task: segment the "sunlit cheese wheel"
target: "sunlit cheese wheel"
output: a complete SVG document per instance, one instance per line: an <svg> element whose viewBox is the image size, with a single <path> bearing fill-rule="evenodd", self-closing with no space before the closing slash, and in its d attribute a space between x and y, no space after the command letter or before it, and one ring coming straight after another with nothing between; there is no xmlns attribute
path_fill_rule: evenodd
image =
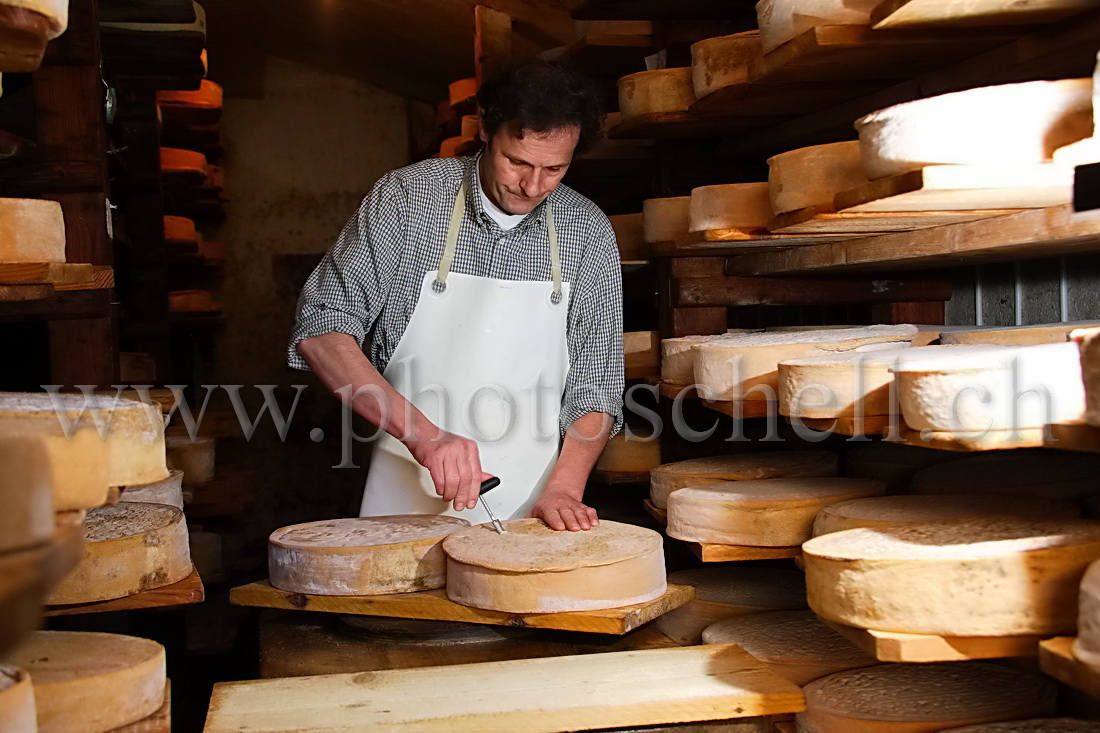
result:
<svg viewBox="0 0 1100 733"><path fill-rule="evenodd" d="M742 33L705 39L691 45L693 90L696 98L700 99L723 87L747 83L749 79L749 66L763 55L759 31L748 31Z"/></svg>
<svg viewBox="0 0 1100 733"><path fill-rule="evenodd" d="M941 334L940 339L942 344L988 344L1008 346L1022 346L1066 342L1074 330L1100 326L1100 321L1073 321L1064 323L1048 324L1041 324L1026 326L952 329Z"/></svg>
<svg viewBox="0 0 1100 733"><path fill-rule="evenodd" d="M736 644L777 674L800 686L834 673L878 664L877 660L865 654L849 641L823 623L813 612L805 610L763 613L726 619L708 627L702 634L702 642L709 644Z"/></svg>
<svg viewBox="0 0 1100 733"><path fill-rule="evenodd" d="M215 474L215 446L216 442L214 438L198 436L193 441L188 434L176 434L166 436L167 465L171 469L183 471L183 484L189 485L211 481Z"/></svg>
<svg viewBox="0 0 1100 733"><path fill-rule="evenodd" d="M1081 356L1082 375L1085 392L1085 410L1084 419L1089 425L1100 426L1100 328L1092 328L1072 332L1074 341L1078 344Z"/></svg>
<svg viewBox="0 0 1100 733"><path fill-rule="evenodd" d="M456 106L469 99L476 96L478 89L477 78L465 78L451 83L448 88L449 97L449 101L452 106Z"/></svg>
<svg viewBox="0 0 1100 733"><path fill-rule="evenodd" d="M72 432L71 437L66 438L62 428L57 423L46 420L28 420L20 418L0 417L0 437L33 436L42 442L49 470L52 500L55 511L66 511L100 506L109 499L109 455L108 444L100 439L95 427L82 425Z"/></svg>
<svg viewBox="0 0 1100 733"><path fill-rule="evenodd" d="M776 547L798 546L811 538L814 520L819 510L833 503L850 499L882 495L886 489L885 483L871 480L830 477L826 478L794 478L710 483L702 486L685 488L673 492L668 499L668 535L681 540L705 543Z"/></svg>
<svg viewBox="0 0 1100 733"><path fill-rule="evenodd" d="M162 147L160 151L161 170L164 175L187 177L193 180L196 185L202 185L206 177L207 165L205 156L201 153L182 149Z"/></svg>
<svg viewBox="0 0 1100 733"><path fill-rule="evenodd" d="M169 477L161 481L143 485L134 485L126 487L122 493L121 502L161 504L175 507L181 510L184 508L182 486L184 478L183 472L179 470L171 470Z"/></svg>
<svg viewBox="0 0 1100 733"><path fill-rule="evenodd" d="M689 231L695 231L732 228L765 228L772 216L767 183L740 183L698 187L692 190L689 203Z"/></svg>
<svg viewBox="0 0 1100 733"><path fill-rule="evenodd" d="M1037 81L972 89L909 102L874 112L857 120L864 171L868 178L879 178L938 164L957 164L1002 166L1048 162L1056 149L1090 136L1093 130L1092 111L1092 78L1054 81Z"/></svg>
<svg viewBox="0 0 1100 733"><path fill-rule="evenodd" d="M66 262L66 239L62 208L57 201L8 198L0 198L0 262Z"/></svg>
<svg viewBox="0 0 1100 733"><path fill-rule="evenodd" d="M911 491L916 494L953 494L986 493L1026 495L1058 500L1076 500L1097 492L1097 478L1100 474L1100 456L1088 454L1041 454L1001 451L992 453L965 457L951 462L922 469L912 476Z"/></svg>
<svg viewBox="0 0 1100 733"><path fill-rule="evenodd" d="M37 728L34 694L29 676L24 670L6 665L0 665L0 729L7 733L37 733Z"/></svg>
<svg viewBox="0 0 1100 733"><path fill-rule="evenodd" d="M1063 717L1061 718L1040 718L980 724L949 729L941 733L1100 733L1100 722Z"/></svg>
<svg viewBox="0 0 1100 733"><path fill-rule="evenodd" d="M654 624L665 635L683 645L699 644L704 630L713 624L724 619L768 612L807 608L803 573L793 568L753 566L740 563L678 571L668 575L668 583L695 587L695 596L689 602L658 617Z"/></svg>
<svg viewBox="0 0 1100 733"><path fill-rule="evenodd" d="M623 333L624 355L624 365L627 370L638 369L652 370L647 373L655 373L659 368L660 355L658 334L654 331L636 331Z"/></svg>
<svg viewBox="0 0 1100 733"><path fill-rule="evenodd" d="M662 381L668 383L690 385L694 380L695 346L701 343L726 339L732 334L723 333L712 335L696 335L662 339L661 344L661 375Z"/></svg>
<svg viewBox="0 0 1100 733"><path fill-rule="evenodd" d="M778 399L778 364L783 361L811 356L837 353L859 349L901 347L910 342L917 332L915 326L903 325L889 326L880 325L859 328L734 335L724 340L702 343L695 347L695 382L710 390L704 395L720 401Z"/></svg>
<svg viewBox="0 0 1100 733"><path fill-rule="evenodd" d="M844 475L856 478L878 479L886 482L889 487L889 493L900 493L908 490L910 480L916 472L928 467L964 458L965 454L882 441L863 443L852 446L844 455Z"/></svg>
<svg viewBox="0 0 1100 733"><path fill-rule="evenodd" d="M667 507L669 494L680 489L718 482L788 478L837 476L838 460L836 454L826 451L779 451L755 452L714 456L669 463L656 467L650 471L650 499L654 506L662 509Z"/></svg>
<svg viewBox="0 0 1100 733"><path fill-rule="evenodd" d="M163 420L158 407L133 400L75 394L19 393L0 393L0 433L23 429L41 431L61 438L51 441L52 461L56 471L64 473L64 478L55 474L55 487L71 479L75 485L91 484L81 495L103 497L98 502L69 505L55 501L57 510L88 508L101 505L106 499L106 490L98 487L99 476L92 444L107 445L107 482L111 487L151 483L166 478ZM63 432L75 422L80 428L68 439ZM64 492L77 495L76 487L65 486ZM87 477L80 477L80 472L89 472ZM106 440L100 440L100 428Z"/></svg>
<svg viewBox="0 0 1100 733"><path fill-rule="evenodd" d="M33 435L0 435L0 491L0 553L22 550L50 542L54 533L54 514L52 494L52 474L44 439Z"/></svg>
<svg viewBox="0 0 1100 733"><path fill-rule="evenodd" d="M375 595L411 592L439 588L445 585L446 561L441 544L445 537L458 530L470 527L466 520L441 516L395 515L381 517L336 519L288 526L274 531L269 538L269 569L271 585L281 590L315 595Z"/></svg>
<svg viewBox="0 0 1100 733"><path fill-rule="evenodd" d="M1073 342L1019 347L967 348L965 352L945 350L930 357L900 357L891 368L896 376L900 408L906 424L913 429L960 433L1032 428L1040 428L1049 423L1081 419L1086 408L1079 350Z"/></svg>
<svg viewBox="0 0 1100 733"><path fill-rule="evenodd" d="M647 199L643 203L643 237L645 242L650 244L662 242L674 241L686 235L689 230L689 214L691 197L686 195L681 197Z"/></svg>
<svg viewBox="0 0 1100 733"><path fill-rule="evenodd" d="M841 672L816 680L805 687L806 709L796 715L798 731L803 733L931 733L965 725L1049 715L1055 711L1056 689L1049 679L998 665L974 662L922 664L887 664Z"/></svg>
<svg viewBox="0 0 1100 733"><path fill-rule="evenodd" d="M875 0L760 0L756 5L757 18L764 52L770 51L806 31L819 26L848 25L868 25L871 12L877 4Z"/></svg>
<svg viewBox="0 0 1100 733"><path fill-rule="evenodd" d="M621 78L618 82L619 109L623 122L641 115L660 113L686 112L695 100L691 66L638 72Z"/></svg>
<svg viewBox="0 0 1100 733"><path fill-rule="evenodd" d="M186 217L174 216L164 216L164 235L166 241L175 242L197 242L200 238L196 230L194 221Z"/></svg>
<svg viewBox="0 0 1100 733"><path fill-rule="evenodd" d="M115 505L90 510L83 521L84 559L61 583L48 601L52 604L70 604L114 599L179 582L192 572L186 524L181 510L168 505L122 502Z"/></svg>
<svg viewBox="0 0 1100 733"><path fill-rule="evenodd" d="M27 671L31 676L36 707L39 733L103 733L143 720L157 711L163 703L166 683L165 648L152 640L115 634L61 631L37 631L10 656L9 662Z"/></svg>
<svg viewBox="0 0 1100 733"><path fill-rule="evenodd" d="M818 536L803 544L809 606L826 620L865 629L958 636L994 636L1073 633L1076 628L1078 590L1087 565L1100 556L1100 522L1070 519L1031 519L1006 517L925 523L911 526L854 529Z"/></svg>
<svg viewBox="0 0 1100 733"><path fill-rule="evenodd" d="M887 349L814 356L780 362L778 369L778 393L780 414L805 418L830 418L859 415L888 415L895 411L891 398L891 389L894 379L889 367L900 353L911 351L906 344L903 349Z"/></svg>
<svg viewBox="0 0 1100 733"><path fill-rule="evenodd" d="M836 503L821 509L814 520L813 535L817 536L849 529L903 527L926 522L1013 516L1039 518L1077 518L1080 514L1079 507L1068 502L1028 496L989 494L928 495L900 495L855 499Z"/></svg>
<svg viewBox="0 0 1100 733"><path fill-rule="evenodd" d="M47 42L61 35L67 29L68 15L68 0L5 0L0 5L8 6L0 23L0 72L32 72L38 69L44 55Z"/></svg>
<svg viewBox="0 0 1100 733"><path fill-rule="evenodd" d="M649 259L649 249L644 234L643 213L616 215L608 217L614 231L621 261L633 261Z"/></svg>
<svg viewBox="0 0 1100 733"><path fill-rule="evenodd" d="M811 207L833 207L835 194L855 188L868 182L863 173L859 141L847 141L800 148L776 155L768 159L769 171L768 183L771 208L778 214Z"/></svg>
<svg viewBox="0 0 1100 733"><path fill-rule="evenodd" d="M636 435L625 429L608 441L595 465L596 470L613 472L646 473L660 464L660 440L648 435Z"/></svg>
<svg viewBox="0 0 1100 733"><path fill-rule="evenodd" d="M460 605L514 613L543 613L605 609L643 603L661 597L666 591L666 585L662 539L659 533L640 527L604 520L588 531L555 531L538 519L518 519L503 522L505 533L499 534L488 524L457 531L444 539L443 548L447 555L447 597Z"/></svg>
<svg viewBox="0 0 1100 733"><path fill-rule="evenodd" d="M1054 165L1064 168L1073 168L1077 166L1100 162L1100 137L1088 137L1055 150L1052 155Z"/></svg>

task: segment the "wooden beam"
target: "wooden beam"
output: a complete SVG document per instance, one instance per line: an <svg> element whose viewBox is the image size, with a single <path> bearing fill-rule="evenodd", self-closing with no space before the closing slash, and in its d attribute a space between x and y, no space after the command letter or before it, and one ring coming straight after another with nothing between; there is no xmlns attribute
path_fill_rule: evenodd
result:
<svg viewBox="0 0 1100 733"><path fill-rule="evenodd" d="M1031 0L1027 2L1006 3L1002 0L884 0L871 14L872 25L876 28L928 28L990 26L1055 22L1095 7L1095 3L1090 0Z"/></svg>
<svg viewBox="0 0 1100 733"><path fill-rule="evenodd" d="M507 14L481 4L474 6L475 28L475 72L479 88L484 80L509 64L512 57L512 18Z"/></svg>
<svg viewBox="0 0 1100 733"><path fill-rule="evenodd" d="M853 278L844 279L749 277L719 277L683 278L675 280L672 287L678 307L700 306L802 305L874 304L901 301L945 301L951 298L951 281L941 277L918 277L905 279Z"/></svg>
<svg viewBox="0 0 1100 733"><path fill-rule="evenodd" d="M726 331L727 312L725 307L681 307L676 304L677 296L673 283L677 278L719 277L723 274L724 260L720 258L696 257L675 257L659 259L657 265L659 331L662 338L701 334L716 334Z"/></svg>

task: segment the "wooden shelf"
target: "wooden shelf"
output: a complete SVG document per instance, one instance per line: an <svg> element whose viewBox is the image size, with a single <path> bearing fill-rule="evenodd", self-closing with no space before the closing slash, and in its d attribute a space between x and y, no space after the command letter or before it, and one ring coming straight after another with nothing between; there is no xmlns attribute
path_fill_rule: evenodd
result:
<svg viewBox="0 0 1100 733"><path fill-rule="evenodd" d="M830 208L804 208L779 215L769 225L773 233L787 235L829 234L870 235L919 230L1016 213L1020 209L963 211L877 212L835 211Z"/></svg>
<svg viewBox="0 0 1100 733"><path fill-rule="evenodd" d="M122 598L105 601L77 604L46 606L45 616L59 616L120 611L128 611L196 604L202 602L205 597L205 589L196 568L188 577L174 584Z"/></svg>
<svg viewBox="0 0 1100 733"><path fill-rule="evenodd" d="M881 662L906 662L917 663L972 660L1030 656L1038 655L1041 636L969 637L953 637L925 634L912 634L861 629L827 621L825 623L857 646L865 653Z"/></svg>
<svg viewBox="0 0 1100 733"><path fill-rule="evenodd" d="M778 415L778 402L767 400L744 400L736 402L708 401L702 400L705 406L729 416L739 419L762 418Z"/></svg>
<svg viewBox="0 0 1100 733"><path fill-rule="evenodd" d="M598 469L591 472L590 480L599 483L607 485L649 484L650 478L649 472L637 472L607 471Z"/></svg>
<svg viewBox="0 0 1100 733"><path fill-rule="evenodd" d="M547 51L540 56L545 59L566 63L583 71L593 77L610 77L615 79L645 69L645 57L652 52L653 40L651 35L627 34L589 33L569 45Z"/></svg>
<svg viewBox="0 0 1100 733"><path fill-rule="evenodd" d="M867 435L877 436L889 433L891 426L896 426L899 430L903 423L900 415L867 415L865 416L849 416L823 419L805 418L799 418L802 425L817 432L829 432L853 437ZM795 424L795 419L787 417L788 422Z"/></svg>
<svg viewBox="0 0 1100 733"><path fill-rule="evenodd" d="M817 245L828 242L847 241L851 239L851 235L834 235L816 234L802 235L774 234L762 229L751 230L737 229L722 229L693 232L676 242L661 242L650 245L654 257L701 256L729 256L772 251L795 247Z"/></svg>
<svg viewBox="0 0 1100 733"><path fill-rule="evenodd" d="M1057 637L1040 642L1039 649L1039 663L1043 672L1061 682L1094 697L1100 698L1100 671L1077 660L1073 652L1074 637Z"/></svg>
<svg viewBox="0 0 1100 733"><path fill-rule="evenodd" d="M582 0L572 9L571 16L578 20L718 20L736 18L748 15L755 19L754 0Z"/></svg>
<svg viewBox="0 0 1100 733"><path fill-rule="evenodd" d="M900 441L912 446L957 452L981 452L986 451L1044 447L1044 428L1027 429L1021 429L1014 431L990 431L986 433L950 433L914 430L903 425L900 430Z"/></svg>
<svg viewBox="0 0 1100 733"><path fill-rule="evenodd" d="M883 28L999 26L1018 24L1045 23L1059 21L1088 9L1092 5L1078 0L1045 0L1039 3L1005 3L1000 0L980 0L963 4L945 3L940 0L886 0L877 6L870 16L874 28Z"/></svg>
<svg viewBox="0 0 1100 733"><path fill-rule="evenodd" d="M104 289L58 292L50 285L28 285L26 286L11 286L11 288L31 288L36 297L20 300L0 300L0 321L31 320L58 320L108 318L112 315L114 308L110 290Z"/></svg>
<svg viewBox="0 0 1100 733"><path fill-rule="evenodd" d="M324 596L285 592L272 587L268 581L262 581L231 589L230 601L237 605L346 614L425 619L613 634L621 635L690 601L695 595L691 586L671 585L663 596L651 602L611 609L594 611L533 614L515 614L474 608L457 604L448 599L444 590L376 596Z"/></svg>
<svg viewBox="0 0 1100 733"><path fill-rule="evenodd" d="M1091 426L1083 422L1075 423L1050 424L1045 447L1056 449L1086 452L1100 452L1100 427Z"/></svg>

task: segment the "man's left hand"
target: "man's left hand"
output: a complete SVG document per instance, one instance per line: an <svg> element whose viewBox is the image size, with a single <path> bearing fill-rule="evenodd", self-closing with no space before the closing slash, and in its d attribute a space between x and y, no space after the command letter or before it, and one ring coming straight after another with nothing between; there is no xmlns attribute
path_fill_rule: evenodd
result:
<svg viewBox="0 0 1100 733"><path fill-rule="evenodd" d="M596 510L585 505L579 500L568 494L562 492L546 491L534 504L528 516L541 519L549 526L556 531L579 531L591 529L599 525Z"/></svg>

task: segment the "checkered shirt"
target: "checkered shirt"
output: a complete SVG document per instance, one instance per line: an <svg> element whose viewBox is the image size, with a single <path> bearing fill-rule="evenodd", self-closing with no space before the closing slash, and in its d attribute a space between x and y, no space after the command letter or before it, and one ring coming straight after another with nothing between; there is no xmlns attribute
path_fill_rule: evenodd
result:
<svg viewBox="0 0 1100 733"><path fill-rule="evenodd" d="M414 312L424 274L438 269L454 201L463 175L470 177L466 213L461 224L452 272L504 280L550 281L551 273L544 207L553 206L564 280L570 284L567 336L570 363L560 415L561 432L588 412L604 412L616 417L613 434L621 428L624 386L621 269L614 233L606 216L591 201L562 184L515 228L505 233L483 208L476 158L431 159L385 174L375 185L307 281L300 296L287 358L291 368L310 369L296 349L300 340L336 331L355 337L379 372L385 369Z"/></svg>

